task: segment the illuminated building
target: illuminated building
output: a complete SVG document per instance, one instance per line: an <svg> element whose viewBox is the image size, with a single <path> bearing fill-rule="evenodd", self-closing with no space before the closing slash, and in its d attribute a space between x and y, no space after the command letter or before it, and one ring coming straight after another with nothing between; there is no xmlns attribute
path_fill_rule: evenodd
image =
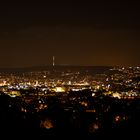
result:
<svg viewBox="0 0 140 140"><path fill-rule="evenodd" d="M53 90L51 91L58 92L66 92L66 91L65 87L56 87L51 89Z"/></svg>

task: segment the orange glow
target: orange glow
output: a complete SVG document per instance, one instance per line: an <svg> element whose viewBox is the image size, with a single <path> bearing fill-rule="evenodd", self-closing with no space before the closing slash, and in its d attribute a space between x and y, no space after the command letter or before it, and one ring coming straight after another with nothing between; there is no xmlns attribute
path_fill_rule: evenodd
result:
<svg viewBox="0 0 140 140"><path fill-rule="evenodd" d="M53 128L53 125L51 120L47 118L46 119L41 121L40 126L42 128L50 129Z"/></svg>
<svg viewBox="0 0 140 140"><path fill-rule="evenodd" d="M120 119L120 116L116 116L115 119L116 122L120 121L121 117Z"/></svg>

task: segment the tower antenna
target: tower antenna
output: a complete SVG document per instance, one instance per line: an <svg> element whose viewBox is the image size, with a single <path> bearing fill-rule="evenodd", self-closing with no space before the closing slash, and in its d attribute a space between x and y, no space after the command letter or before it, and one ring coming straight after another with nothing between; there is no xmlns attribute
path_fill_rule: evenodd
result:
<svg viewBox="0 0 140 140"><path fill-rule="evenodd" d="M53 66L55 66L55 56L53 56Z"/></svg>

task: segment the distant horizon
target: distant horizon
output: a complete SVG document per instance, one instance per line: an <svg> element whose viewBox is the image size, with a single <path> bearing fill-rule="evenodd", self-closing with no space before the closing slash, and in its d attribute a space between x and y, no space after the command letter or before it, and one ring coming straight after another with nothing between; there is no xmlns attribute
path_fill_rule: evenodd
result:
<svg viewBox="0 0 140 140"><path fill-rule="evenodd" d="M70 65L66 64L56 65L54 66L49 64L47 65L40 65L26 66L16 66L10 67L12 66L6 67L0 67L0 69L24 69L28 68L26 69L31 68L37 68L42 67L40 68L45 67L62 67L60 66L65 67L139 67L139 65L134 65L136 66L132 65L134 66L130 65L128 66L120 65Z"/></svg>

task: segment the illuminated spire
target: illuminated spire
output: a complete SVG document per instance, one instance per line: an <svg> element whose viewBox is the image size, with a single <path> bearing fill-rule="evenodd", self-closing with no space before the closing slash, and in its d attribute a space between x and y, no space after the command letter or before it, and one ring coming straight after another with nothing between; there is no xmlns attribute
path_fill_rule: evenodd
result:
<svg viewBox="0 0 140 140"><path fill-rule="evenodd" d="M53 66L55 66L55 56L53 56Z"/></svg>

